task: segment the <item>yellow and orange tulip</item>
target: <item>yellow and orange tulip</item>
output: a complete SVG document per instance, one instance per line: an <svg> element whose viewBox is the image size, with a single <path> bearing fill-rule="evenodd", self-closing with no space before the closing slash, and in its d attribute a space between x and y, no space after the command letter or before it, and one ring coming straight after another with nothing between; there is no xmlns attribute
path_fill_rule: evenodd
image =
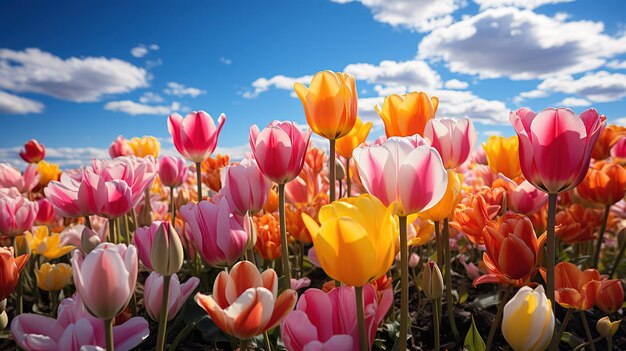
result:
<svg viewBox="0 0 626 351"><path fill-rule="evenodd" d="M50 163L46 162L45 160L41 160L41 161L37 163L37 171L40 176L38 186L37 188L40 189L48 185L49 181L57 180L60 178L61 172L58 164Z"/></svg>
<svg viewBox="0 0 626 351"><path fill-rule="evenodd" d="M435 117L439 101L437 97L433 96L429 97L425 92L410 92L412 93L402 95L392 94L384 99L382 107L375 106L376 111L383 121L387 137L398 136L411 136L416 134L423 135L426 124L431 119Z"/></svg>
<svg viewBox="0 0 626 351"><path fill-rule="evenodd" d="M457 205L460 201L462 195L461 191L462 179L462 175L448 169L448 181L446 191L441 200L433 207L420 213L420 217L434 221L442 221L452 215Z"/></svg>
<svg viewBox="0 0 626 351"><path fill-rule="evenodd" d="M593 147L592 153L592 157L596 160L602 160L607 159L610 155L611 148L623 137L626 136L626 127L612 124L606 127L602 132Z"/></svg>
<svg viewBox="0 0 626 351"><path fill-rule="evenodd" d="M354 126L348 134L341 138L336 141L336 150L337 154L345 158L352 158L352 153L356 147L365 142L370 131L372 127L372 123L370 122L363 123L361 119L357 118Z"/></svg>
<svg viewBox="0 0 626 351"><path fill-rule="evenodd" d="M55 233L49 234L49 229L45 226L38 226L33 228L33 232L26 232L25 237L33 255L41 255L50 260L58 258L68 253L74 249L73 245L60 246L61 242L60 233Z"/></svg>
<svg viewBox="0 0 626 351"><path fill-rule="evenodd" d="M492 172L496 174L501 173L510 179L514 179L522 174L519 158L519 141L517 136L512 136L508 138L500 136L490 136L487 141L483 145L486 154L488 165Z"/></svg>
<svg viewBox="0 0 626 351"><path fill-rule="evenodd" d="M44 263L39 269L35 271L38 287L45 291L59 291L69 284L72 274L71 266L65 263L54 264Z"/></svg>
<svg viewBox="0 0 626 351"><path fill-rule="evenodd" d="M128 141L128 144L132 150L134 155L138 157L142 157L151 156L156 159L158 157L160 149L160 142L153 136L143 136L142 138L134 137Z"/></svg>

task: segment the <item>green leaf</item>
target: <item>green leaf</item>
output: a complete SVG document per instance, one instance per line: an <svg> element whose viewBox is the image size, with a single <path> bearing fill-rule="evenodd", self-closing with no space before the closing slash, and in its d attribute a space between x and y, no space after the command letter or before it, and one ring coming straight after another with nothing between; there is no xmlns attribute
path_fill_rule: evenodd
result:
<svg viewBox="0 0 626 351"><path fill-rule="evenodd" d="M472 315L472 323L470 329L467 334L464 343L464 348L470 351L485 351L486 346L479 333L476 327L475 322Z"/></svg>

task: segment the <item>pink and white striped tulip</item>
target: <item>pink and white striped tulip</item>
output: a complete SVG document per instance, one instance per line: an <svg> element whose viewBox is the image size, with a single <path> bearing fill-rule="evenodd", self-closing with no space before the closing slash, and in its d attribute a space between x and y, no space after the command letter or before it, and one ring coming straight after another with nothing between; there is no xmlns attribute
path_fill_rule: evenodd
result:
<svg viewBox="0 0 626 351"><path fill-rule="evenodd" d="M11 237L23 234L26 231L32 227L37 216L38 206L37 202L34 202L27 199L20 195L14 197L9 195L5 196L0 196L0 234Z"/></svg>
<svg viewBox="0 0 626 351"><path fill-rule="evenodd" d="M358 167L360 178L367 191L378 198L387 206L394 202L398 205L397 214L403 216L429 209L438 203L444 195L447 185L448 177L440 156L436 149L428 145L418 134L410 137L391 137L381 145L361 146L354 150L353 157Z"/></svg>
<svg viewBox="0 0 626 351"><path fill-rule="evenodd" d="M114 180L120 180L125 182L131 190L132 206L136 207L143 198L145 190L150 188L157 173L157 168L153 158L151 156L143 158L141 157L127 156L129 157L121 157L111 160L92 160L92 170L107 182Z"/></svg>
<svg viewBox="0 0 626 351"><path fill-rule="evenodd" d="M593 148L599 136L606 126L606 116L598 114L594 108L584 111L578 117L572 110L565 108L547 108L538 114L531 110L522 107L514 113L510 112L510 120L517 133L519 140L519 155L521 167L525 178L532 184L545 192L555 194L572 189L583 180L587 172Z"/></svg>
<svg viewBox="0 0 626 351"><path fill-rule="evenodd" d="M431 146L435 148L439 153L446 169L453 169L459 166L465 162L469 156L477 140L477 133L471 120L467 117L459 120L447 119L430 119L427 123L424 132L424 138L429 141Z"/></svg>
<svg viewBox="0 0 626 351"><path fill-rule="evenodd" d="M239 215L244 215L248 212L250 215L260 212L265 204L272 184L270 180L264 176L254 159L244 159L239 165L231 166L227 166L222 172L222 188L220 191L228 201L232 210Z"/></svg>
<svg viewBox="0 0 626 351"><path fill-rule="evenodd" d="M177 275L173 274L171 277L169 287L168 314L168 320L172 320L180 310L186 301L196 288L200 281L197 277L190 277L187 282L181 284ZM160 321L162 303L163 285L163 276L156 272L152 272L145 281L144 288L144 302L148 315L155 321Z"/></svg>
<svg viewBox="0 0 626 351"><path fill-rule="evenodd" d="M117 244L105 243L99 245L83 258L82 253L78 250L74 250L71 262L74 282L86 308L96 317L105 321L112 319L122 311L129 303L136 285L138 268L137 251L134 245Z"/></svg>
<svg viewBox="0 0 626 351"><path fill-rule="evenodd" d="M169 187L177 187L181 185L184 181L187 173L187 168L184 159L178 157L170 156L164 156L159 160L158 167L158 175L162 185Z"/></svg>
<svg viewBox="0 0 626 351"><path fill-rule="evenodd" d="M304 163L307 150L310 142L311 130L303 131L300 128L295 122L285 121L273 121L264 129L260 131L257 125L253 125L250 130L249 140L252 152L262 173L271 180L279 184L287 183L297 177L302 169Z"/></svg>
<svg viewBox="0 0 626 351"><path fill-rule="evenodd" d="M220 131L226 119L225 115L221 114L219 118L217 127L209 114L204 111L192 111L184 118L176 112L168 117L168 130L173 140L174 145L178 152L185 158L196 163L201 162L209 158L216 148Z"/></svg>

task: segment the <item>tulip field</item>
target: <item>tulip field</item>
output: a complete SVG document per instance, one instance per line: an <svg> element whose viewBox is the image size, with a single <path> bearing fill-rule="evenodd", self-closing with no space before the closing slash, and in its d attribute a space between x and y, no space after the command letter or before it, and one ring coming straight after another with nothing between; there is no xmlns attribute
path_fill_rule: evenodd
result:
<svg viewBox="0 0 626 351"><path fill-rule="evenodd" d="M21 150L22 168L0 163L0 350L119 350L284 350L295 351L390 350L626 350L626 326L622 325L626 266L626 127L608 124L604 115L592 107L578 114L566 107L548 107L539 112L524 108L509 113L511 135L490 137L481 144L471 118L449 119L438 115L439 99L426 92L388 95L376 110L387 134L375 140L367 139L373 123L357 117L358 98L355 78L347 73L323 71L314 75L309 85L294 83L308 125L276 120L265 126L249 126L249 154L243 160L215 152L221 132L230 122L224 114L215 119L202 110L170 115L165 126L179 155L159 155L160 142L153 136L114 139L109 148L110 159L97 159L76 169L62 169L46 160L46 148L38 140L29 140ZM325 140L323 148L311 146L313 133Z"/></svg>

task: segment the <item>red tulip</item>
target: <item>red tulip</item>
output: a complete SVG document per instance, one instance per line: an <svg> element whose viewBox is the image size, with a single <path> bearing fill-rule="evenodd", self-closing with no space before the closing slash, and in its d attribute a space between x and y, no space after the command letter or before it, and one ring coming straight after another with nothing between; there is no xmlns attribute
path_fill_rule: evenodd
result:
<svg viewBox="0 0 626 351"><path fill-rule="evenodd" d="M449 224L460 231L473 243L479 245L483 245L483 228L493 225L492 219L497 215L500 210L500 206L496 205L489 205L481 194L475 194L465 199L462 203L458 205L454 212L454 221Z"/></svg>
<svg viewBox="0 0 626 351"><path fill-rule="evenodd" d="M477 133L470 119L466 117L460 120L446 119L432 119L428 121L424 130L424 136L439 153L443 161L443 164L446 169L453 169L464 163L468 158L477 138Z"/></svg>
<svg viewBox="0 0 626 351"><path fill-rule="evenodd" d="M216 126L211 116L204 111L192 111L184 118L176 112L168 117L168 130L172 137L174 145L179 153L185 158L196 163L201 162L209 158L216 148L220 131L226 119L225 115L222 113L218 119L218 125Z"/></svg>
<svg viewBox="0 0 626 351"><path fill-rule="evenodd" d="M37 214L35 222L38 225L53 225L56 221L56 213L54 207L50 201L45 198L37 200L38 208Z"/></svg>
<svg viewBox="0 0 626 351"><path fill-rule="evenodd" d="M28 254L24 254L15 258L14 257L13 248L0 247L0 302L9 297L19 282L19 274L28 260L29 256Z"/></svg>
<svg viewBox="0 0 626 351"><path fill-rule="evenodd" d="M609 314L614 312L618 310L622 307L624 300L624 290L620 279L603 279L599 284L597 293L596 298L596 305L606 313Z"/></svg>
<svg viewBox="0 0 626 351"><path fill-rule="evenodd" d="M583 272L574 264L567 262L560 262L555 267L555 301L565 308L574 308L578 310L586 310L590 308L595 304L597 292L600 285L600 275L598 271L594 269L587 269ZM540 271L544 276L544 270Z"/></svg>
<svg viewBox="0 0 626 351"><path fill-rule="evenodd" d="M32 139L24 144L24 150L20 150L20 157L28 163L37 163L45 158L45 149L43 144L40 144L36 139Z"/></svg>

